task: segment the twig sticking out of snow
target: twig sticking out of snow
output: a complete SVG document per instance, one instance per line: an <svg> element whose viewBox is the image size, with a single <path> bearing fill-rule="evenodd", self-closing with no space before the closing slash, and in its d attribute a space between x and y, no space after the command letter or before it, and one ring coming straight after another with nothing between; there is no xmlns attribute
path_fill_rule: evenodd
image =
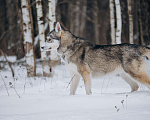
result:
<svg viewBox="0 0 150 120"><path fill-rule="evenodd" d="M14 88L13 86L14 90L18 96L20 98L21 98L17 91L16 92L15 85L15 80L18 80L14 78Z"/></svg>
<svg viewBox="0 0 150 120"><path fill-rule="evenodd" d="M75 76L76 75L74 75L68 84L69 85L65 88L67 89L71 83L73 79Z"/></svg>
<svg viewBox="0 0 150 120"><path fill-rule="evenodd" d="M116 105L115 107L117 111L118 113L120 109L119 108L118 109Z"/></svg>
<svg viewBox="0 0 150 120"><path fill-rule="evenodd" d="M123 108L124 110L124 100L121 101Z"/></svg>
<svg viewBox="0 0 150 120"><path fill-rule="evenodd" d="M126 110L127 108L127 99L128 95L126 95Z"/></svg>
<svg viewBox="0 0 150 120"><path fill-rule="evenodd" d="M26 83L26 76L25 78L24 88L24 92L23 92L25 95L25 91Z"/></svg>
<svg viewBox="0 0 150 120"><path fill-rule="evenodd" d="M2 80L4 83L4 85L6 89L8 95L9 97L9 93L5 82L2 75L1 74L1 70L0 73Z"/></svg>

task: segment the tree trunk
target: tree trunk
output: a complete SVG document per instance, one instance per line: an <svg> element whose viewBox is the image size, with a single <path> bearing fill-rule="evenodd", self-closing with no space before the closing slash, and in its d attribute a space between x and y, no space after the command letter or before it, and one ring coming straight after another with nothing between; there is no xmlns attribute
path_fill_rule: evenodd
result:
<svg viewBox="0 0 150 120"><path fill-rule="evenodd" d="M71 0L67 2L69 2L69 11L70 25L70 30L74 35L74 28L75 24L74 26L75 14L76 14L75 9L76 5L75 7L75 0Z"/></svg>
<svg viewBox="0 0 150 120"><path fill-rule="evenodd" d="M48 0L49 8L49 28L51 32L54 28L54 24L56 21L56 17L55 13L56 7L55 0ZM49 68L51 75L51 77L53 73L53 69L51 68L53 62L56 61L58 61L59 58L57 54L57 51L51 51L50 54L50 59L49 57L50 64L49 65L51 64L51 66L49 66Z"/></svg>
<svg viewBox="0 0 150 120"><path fill-rule="evenodd" d="M8 47L7 45L8 49L9 49L13 48L11 47L15 45L13 44L16 43L17 34L16 33L17 29L16 25L17 27L17 17L15 5L13 1L14 0L6 0L7 14L8 26L8 30L10 30L10 33L7 35L10 35L8 41Z"/></svg>
<svg viewBox="0 0 150 120"><path fill-rule="evenodd" d="M41 47L45 42L44 26L44 20L42 19L44 19L43 15L42 6L41 0L36 0L36 5L37 15L37 19L38 25L39 35L40 47L41 49ZM43 72L43 76L47 76L50 72L49 68L47 71L47 67L48 69L49 67L48 61L46 61L47 54L46 56L46 51L41 51L41 58L43 62L42 66Z"/></svg>
<svg viewBox="0 0 150 120"><path fill-rule="evenodd" d="M94 11L94 17L93 15L94 19L94 26L95 40L95 44L100 44L99 35L99 31L98 18L98 4L97 0L94 0L94 8L95 6Z"/></svg>
<svg viewBox="0 0 150 120"><path fill-rule="evenodd" d="M133 18L132 5L132 0L127 0L128 5L128 9L129 21L129 43L131 44L135 43L133 41Z"/></svg>
<svg viewBox="0 0 150 120"><path fill-rule="evenodd" d="M111 42L112 44L116 44L115 35L115 21L114 8L114 0L109 0L110 16L110 25L111 29L110 27L111 31Z"/></svg>
<svg viewBox="0 0 150 120"><path fill-rule="evenodd" d="M145 44L143 37L143 30L142 26L141 13L141 9L140 0L138 0L138 7L139 17L138 21L139 19L139 30L141 42L142 45L146 45Z"/></svg>
<svg viewBox="0 0 150 120"><path fill-rule="evenodd" d="M82 4L80 4L80 8L82 12L80 12L81 21L80 24L80 35L81 37L85 37L85 32L86 18L87 4L87 0L82 0Z"/></svg>
<svg viewBox="0 0 150 120"><path fill-rule="evenodd" d="M80 14L81 10L80 12L80 6L79 8L80 4L80 1L78 0L76 0L75 13L74 27L74 34L77 36L81 35L80 34Z"/></svg>
<svg viewBox="0 0 150 120"><path fill-rule="evenodd" d="M23 26L24 42L25 54L26 58L27 70L27 75L28 77L32 77L36 75L35 57L34 53L33 42L33 36L32 32L33 33L32 23L31 8L29 6L29 1L27 0L22 0L21 3L22 12L23 22Z"/></svg>
<svg viewBox="0 0 150 120"><path fill-rule="evenodd" d="M56 22L56 21L55 8L56 10L55 0L50 0L48 1L49 7L49 24L50 30L51 32L54 28L54 22Z"/></svg>
<svg viewBox="0 0 150 120"><path fill-rule="evenodd" d="M55 0L50 0L48 1L49 7L49 28L51 32L54 28L54 24L56 21L56 17L55 13L56 7ZM56 60L57 58L57 57L56 53L57 55L56 51L51 51L51 57L52 55L51 60Z"/></svg>
<svg viewBox="0 0 150 120"><path fill-rule="evenodd" d="M119 2L119 0L115 0L116 12L116 17L117 21L116 19L117 23L116 34L116 43L119 44L121 43L121 39L122 25L121 12L120 0Z"/></svg>

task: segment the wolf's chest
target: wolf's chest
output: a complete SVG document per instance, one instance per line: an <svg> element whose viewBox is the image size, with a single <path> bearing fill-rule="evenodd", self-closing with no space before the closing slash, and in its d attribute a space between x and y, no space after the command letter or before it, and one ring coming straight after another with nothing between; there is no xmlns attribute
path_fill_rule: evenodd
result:
<svg viewBox="0 0 150 120"><path fill-rule="evenodd" d="M71 62L67 64L66 63L67 67L72 74L79 74L78 70L77 65Z"/></svg>

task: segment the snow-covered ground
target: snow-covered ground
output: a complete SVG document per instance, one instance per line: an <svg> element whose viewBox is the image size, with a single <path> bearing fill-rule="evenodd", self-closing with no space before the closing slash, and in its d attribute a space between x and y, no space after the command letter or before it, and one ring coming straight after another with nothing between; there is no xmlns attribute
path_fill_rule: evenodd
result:
<svg viewBox="0 0 150 120"><path fill-rule="evenodd" d="M83 80L81 79L80 83L77 90L76 95L72 96L69 95L70 82L71 78L68 71L67 71L65 66L59 66L55 68L55 74L53 78L48 78L46 79L41 77L29 78L26 77L26 69L22 66L17 66L19 67L14 67L16 75L15 80L11 77L11 72L7 70L8 71L1 71L0 74L0 120L135 120L150 120L150 92L145 86L141 85L138 91L130 94L130 89L129 85L122 80L119 76L106 78L92 79L92 95L86 95ZM38 64L37 69L38 73L41 73L41 66Z"/></svg>

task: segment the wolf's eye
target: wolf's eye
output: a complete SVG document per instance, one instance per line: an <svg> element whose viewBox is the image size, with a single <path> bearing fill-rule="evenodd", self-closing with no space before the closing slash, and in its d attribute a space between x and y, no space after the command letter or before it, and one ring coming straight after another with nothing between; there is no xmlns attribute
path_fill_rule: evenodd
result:
<svg viewBox="0 0 150 120"><path fill-rule="evenodd" d="M47 38L47 42L51 42L52 38L51 40L51 37L48 36Z"/></svg>
<svg viewBox="0 0 150 120"><path fill-rule="evenodd" d="M53 39L47 39L49 40L46 42L51 43L53 42Z"/></svg>

